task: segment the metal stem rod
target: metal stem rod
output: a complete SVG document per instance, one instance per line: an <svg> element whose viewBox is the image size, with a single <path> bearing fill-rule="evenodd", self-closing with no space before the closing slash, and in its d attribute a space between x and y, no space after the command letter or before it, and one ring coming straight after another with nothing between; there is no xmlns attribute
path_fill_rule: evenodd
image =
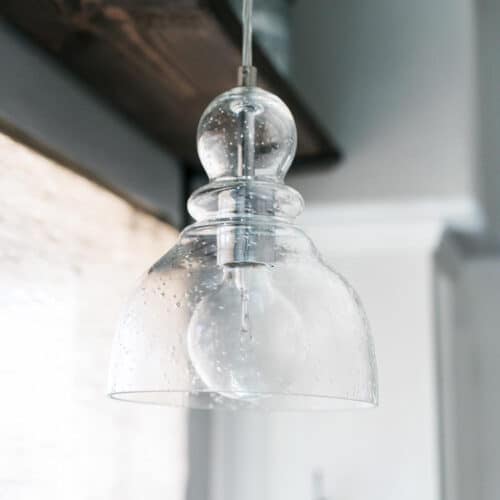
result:
<svg viewBox="0 0 500 500"><path fill-rule="evenodd" d="M253 86L256 84L257 74L256 68L253 67L252 54L252 24L253 0L243 0L242 17L243 29L242 52L242 63L238 73L238 84L242 86Z"/></svg>

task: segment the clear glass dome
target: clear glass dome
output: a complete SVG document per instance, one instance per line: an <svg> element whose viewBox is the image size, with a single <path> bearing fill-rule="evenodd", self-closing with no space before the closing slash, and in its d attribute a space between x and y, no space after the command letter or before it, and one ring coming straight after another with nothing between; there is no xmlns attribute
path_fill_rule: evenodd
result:
<svg viewBox="0 0 500 500"><path fill-rule="evenodd" d="M197 221L182 232L176 245L148 271L127 304L114 341L109 380L109 393L114 398L132 401L211 409L317 410L377 405L377 380L375 356L366 316L356 294L346 281L324 263L310 239L292 221L304 207L301 195L281 182L293 158L296 146L296 128L288 108L276 96L255 87L238 87L215 99L201 118L198 133L198 152L212 182L193 193L188 204L189 211Z"/></svg>

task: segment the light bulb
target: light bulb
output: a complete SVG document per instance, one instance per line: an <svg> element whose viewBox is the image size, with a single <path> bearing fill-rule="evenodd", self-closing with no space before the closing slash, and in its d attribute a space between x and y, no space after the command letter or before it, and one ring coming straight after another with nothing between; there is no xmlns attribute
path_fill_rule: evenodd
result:
<svg viewBox="0 0 500 500"><path fill-rule="evenodd" d="M305 331L299 314L293 306L273 283L272 269L265 264L253 263L224 265L222 282L213 293L207 295L197 306L190 321L188 332L188 348L191 361L196 371L206 385L226 397L253 399L263 397L276 391L284 392L302 366L304 358Z"/></svg>

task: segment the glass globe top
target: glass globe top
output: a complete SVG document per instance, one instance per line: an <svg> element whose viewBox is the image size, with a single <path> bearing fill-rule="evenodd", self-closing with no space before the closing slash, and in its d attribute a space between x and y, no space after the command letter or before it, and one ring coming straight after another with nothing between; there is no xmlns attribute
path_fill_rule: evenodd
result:
<svg viewBox="0 0 500 500"><path fill-rule="evenodd" d="M291 165L296 151L297 137L295 122L287 106L276 96L257 87L247 87L241 86L230 90L218 97L210 104L201 117L198 128L198 155L210 179L251 177L258 179L282 180Z"/></svg>
<svg viewBox="0 0 500 500"><path fill-rule="evenodd" d="M257 87L241 86L224 93L211 103L201 118L198 130L198 153L211 182L191 195L187 206L196 222L182 232L176 245L147 272L124 310L114 342L109 378L109 394L116 399L208 409L317 410L376 405L377 401L377 376L374 350L365 314L356 294L346 281L325 264L311 241L292 221L302 211L303 201L299 193L284 184L283 179L294 157L297 139L294 120L286 105L277 97Z"/></svg>

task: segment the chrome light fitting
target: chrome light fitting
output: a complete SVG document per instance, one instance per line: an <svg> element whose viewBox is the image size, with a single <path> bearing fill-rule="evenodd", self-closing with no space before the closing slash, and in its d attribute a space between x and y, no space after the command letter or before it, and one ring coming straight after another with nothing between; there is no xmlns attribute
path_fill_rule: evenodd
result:
<svg viewBox="0 0 500 500"><path fill-rule="evenodd" d="M257 73L252 64L251 0L245 0L243 6L243 60L239 72L239 86L220 95L208 107L201 118L198 129L198 154L211 182L193 193L188 202L188 210L196 222L183 230L176 245L148 271L126 305L114 341L109 377L109 395L115 399L206 409L316 410L372 406L377 404L377 374L374 350L367 320L357 295L345 280L325 264L312 242L292 221L303 210L303 200L299 193L282 182L296 152L297 136L294 120L287 106L276 96L256 86Z"/></svg>

